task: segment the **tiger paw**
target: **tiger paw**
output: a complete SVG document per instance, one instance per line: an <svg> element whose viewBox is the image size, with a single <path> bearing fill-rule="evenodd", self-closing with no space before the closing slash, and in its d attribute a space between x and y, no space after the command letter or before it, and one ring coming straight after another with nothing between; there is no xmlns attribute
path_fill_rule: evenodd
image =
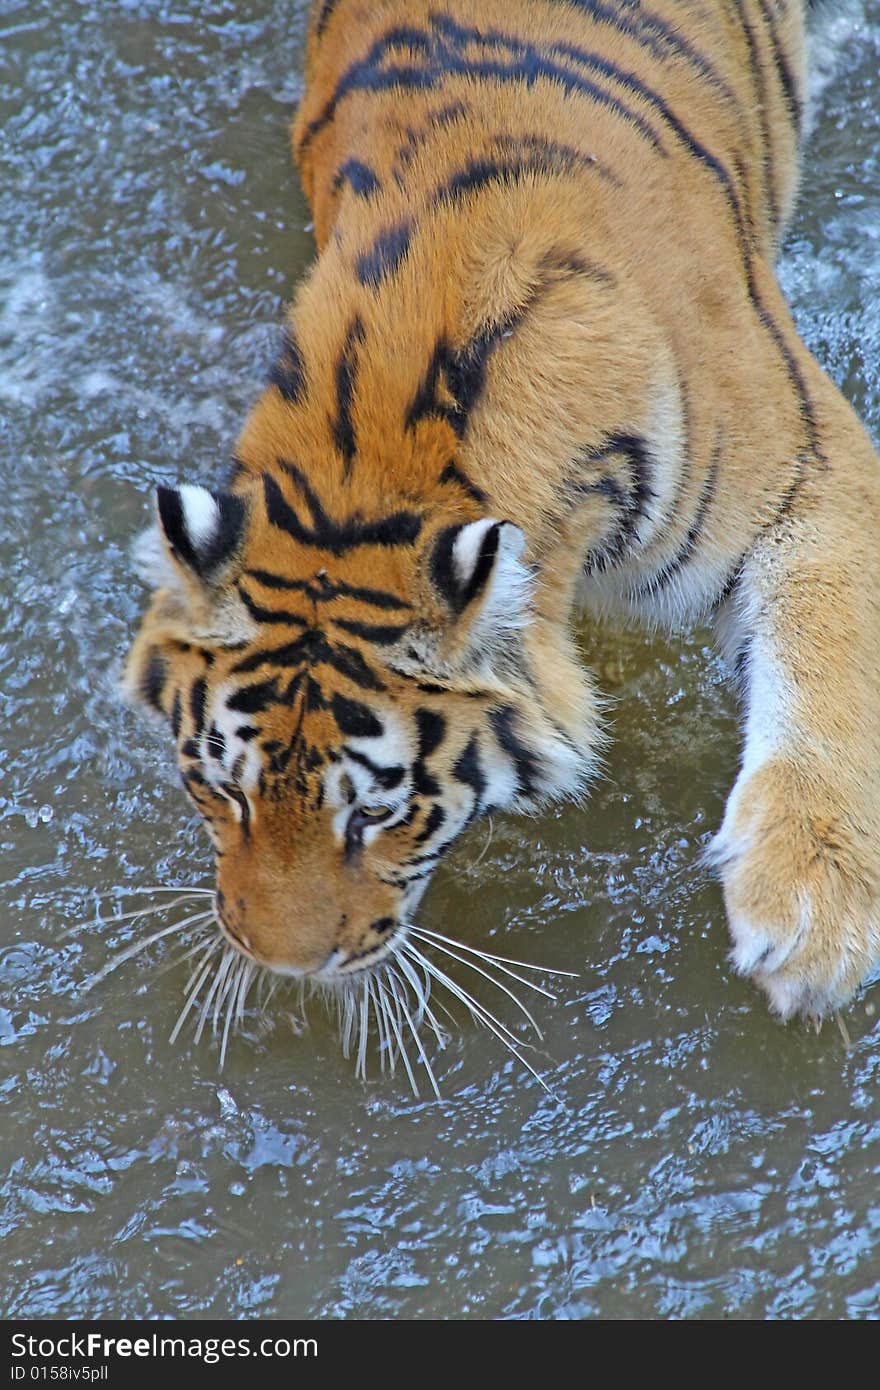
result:
<svg viewBox="0 0 880 1390"><path fill-rule="evenodd" d="M721 875L733 947L730 958L737 971L751 978L765 992L774 1011L785 1021L797 1014L816 1021L848 1002L880 960L880 835L871 832L853 804L819 769L775 758L738 783L731 797L722 827L709 852Z"/></svg>

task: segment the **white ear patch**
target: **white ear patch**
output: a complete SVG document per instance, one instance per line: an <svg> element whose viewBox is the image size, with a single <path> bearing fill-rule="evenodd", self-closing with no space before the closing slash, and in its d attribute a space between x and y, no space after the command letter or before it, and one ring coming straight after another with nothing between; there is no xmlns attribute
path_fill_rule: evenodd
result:
<svg viewBox="0 0 880 1390"><path fill-rule="evenodd" d="M451 550L455 581L463 597L473 589L479 590L493 572L504 566L505 561L518 561L524 552L526 541L522 531L511 523L491 518L485 518L460 527Z"/></svg>
<svg viewBox="0 0 880 1390"><path fill-rule="evenodd" d="M179 490L187 533L196 549L206 549L216 534L220 520L220 510L217 502L209 490L197 485L183 484Z"/></svg>
<svg viewBox="0 0 880 1390"><path fill-rule="evenodd" d="M499 524L494 518L486 518L460 527L452 551L456 580L463 591L473 580L488 533Z"/></svg>
<svg viewBox="0 0 880 1390"><path fill-rule="evenodd" d="M473 591L483 599L470 629L467 646L476 654L482 649L490 650L508 632L524 627L528 620L533 581L528 567L521 562L527 544L523 532L513 523L484 519L463 527L453 546L452 560L457 579L463 592Z"/></svg>

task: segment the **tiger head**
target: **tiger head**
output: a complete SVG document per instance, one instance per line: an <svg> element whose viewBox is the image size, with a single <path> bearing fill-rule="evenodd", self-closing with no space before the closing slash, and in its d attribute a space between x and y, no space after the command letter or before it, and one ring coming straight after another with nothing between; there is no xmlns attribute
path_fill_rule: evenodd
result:
<svg viewBox="0 0 880 1390"><path fill-rule="evenodd" d="M375 518L341 512L341 499L319 499L300 469L289 463L259 475L242 470L228 493L191 486L158 489L156 523L136 544L136 562L143 578L157 588L127 662L126 690L170 721L185 790L203 818L216 852L216 915L225 937L254 962L284 974L332 980L375 966L400 941L435 868L464 830L492 809L525 809L578 790L586 765L571 736L545 710L528 647L533 579L523 560L524 534L514 525L486 515L471 497L429 513L393 509Z"/></svg>

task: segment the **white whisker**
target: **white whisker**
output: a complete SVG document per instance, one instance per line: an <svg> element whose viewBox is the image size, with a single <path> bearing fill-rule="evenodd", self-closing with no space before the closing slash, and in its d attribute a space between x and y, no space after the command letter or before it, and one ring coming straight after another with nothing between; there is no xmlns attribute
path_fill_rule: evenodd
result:
<svg viewBox="0 0 880 1390"><path fill-rule="evenodd" d="M353 1040L354 1020L354 1006L350 987L347 984L342 993L332 997L337 1013L343 1055L347 1060L351 1055L351 1049ZM327 998L326 992L322 991L323 997Z"/></svg>
<svg viewBox="0 0 880 1390"><path fill-rule="evenodd" d="M367 988L367 980L365 979L360 1000L359 1021L358 1051L355 1071L355 1075L365 1082L367 1078L366 1065L366 1058L369 1018L369 996Z"/></svg>
<svg viewBox="0 0 880 1390"><path fill-rule="evenodd" d="M203 944L203 952L199 960L192 969L189 977L184 986L184 994L187 994L201 967L203 962L211 955L215 953L223 947L223 940L216 933L212 933L211 937Z"/></svg>
<svg viewBox="0 0 880 1390"><path fill-rule="evenodd" d="M219 1068L222 1072L224 1064L230 1032L234 1019L238 1016L239 1002L242 991L249 978L248 969L249 963L243 955L239 960L238 972L235 976L235 986L229 995L221 1043Z"/></svg>
<svg viewBox="0 0 880 1390"><path fill-rule="evenodd" d="M242 986L240 990L236 1007L236 1026L240 1026L243 1021L247 995L254 980L259 972L259 968L254 962L246 960L243 975Z"/></svg>
<svg viewBox="0 0 880 1390"><path fill-rule="evenodd" d="M195 1034L195 1043L199 1042L205 1027L209 1013L215 998L229 970L234 957L232 949L224 944L224 951L216 967L215 974L201 1007L198 1018Z"/></svg>
<svg viewBox="0 0 880 1390"><path fill-rule="evenodd" d="M421 1003L421 1016L427 1019L433 1031L440 1049L445 1049L448 1041L447 1035L443 1032L429 1003L430 987L430 977L425 974L423 981L420 980L412 962L400 953L396 958L396 963L414 990L419 985L419 995Z"/></svg>
<svg viewBox="0 0 880 1390"><path fill-rule="evenodd" d="M488 832L487 837L480 853L475 860L465 866L455 874L455 878L459 879L473 872L485 858L493 838L494 834L494 821L490 815L488 818Z"/></svg>
<svg viewBox="0 0 880 1390"><path fill-rule="evenodd" d="M213 958L222 947L223 943L219 937L209 944L202 959L198 964L190 978L193 983L188 987L189 991L187 995L182 1009L171 1033L169 1041L173 1044L176 1040L185 1021L197 999L203 984L213 967Z"/></svg>
<svg viewBox="0 0 880 1390"><path fill-rule="evenodd" d="M408 941L405 947L409 954L421 964L441 986L446 988L463 1003L474 1018L479 1013L490 1019L506 1036L512 1042L517 1042L516 1034L484 1005L479 1003L466 988L454 980L434 961L425 956L412 942ZM522 1046L532 1046L525 1042Z"/></svg>
<svg viewBox="0 0 880 1390"><path fill-rule="evenodd" d="M181 931L194 922L208 919L208 914L200 912L178 922L173 923L126 948L111 958L101 969L88 979L83 987L83 993L87 992L104 979L121 964L139 954L153 943L173 933Z"/></svg>
<svg viewBox="0 0 880 1390"><path fill-rule="evenodd" d="M449 938L438 932L421 926L417 927L411 924L407 929L423 936L436 939L473 953L499 964L503 964L537 972L546 975L555 975L572 978L578 978L578 972L543 966L483 951L454 939Z"/></svg>
<svg viewBox="0 0 880 1390"><path fill-rule="evenodd" d="M377 995L372 977L368 976L366 983L366 987L372 1008L376 1024L376 1028L380 1066L383 1075L386 1067L385 1039L383 1035L381 1013Z"/></svg>
<svg viewBox="0 0 880 1390"><path fill-rule="evenodd" d="M391 988L396 996L398 995L398 982L400 986L401 1005L403 1009L405 1020L408 1025L420 1057L429 1079L431 1085L437 1099L441 1099L440 1093L436 1078L418 1032L417 1027L413 1021L403 993L404 989L403 983L392 966L388 968L387 977ZM421 998L418 993L415 998Z"/></svg>
<svg viewBox="0 0 880 1390"><path fill-rule="evenodd" d="M141 908L110 916L101 916L99 912L95 917L81 920L60 932L58 939L65 940L79 932L101 926L111 927L115 924L133 920L169 911L180 905L188 903L192 907L192 901L189 894L179 893L178 897L171 902L148 905Z"/></svg>
<svg viewBox="0 0 880 1390"><path fill-rule="evenodd" d="M165 975L178 968L205 948L209 942L213 942L217 934L206 924L193 944L184 952L176 957L152 976L152 981L158 980Z"/></svg>
<svg viewBox="0 0 880 1390"><path fill-rule="evenodd" d="M508 996L519 1009L531 1025L539 1039L543 1039L543 1035L534 1017L521 1001L505 984L474 961L435 940L431 945L436 949L479 974Z"/></svg>
<svg viewBox="0 0 880 1390"><path fill-rule="evenodd" d="M214 896L215 889L203 887L190 887L183 885L178 886L158 885L147 885L139 887L114 886L106 890L107 894L113 893L117 896L134 896L149 893L183 893L191 895L201 895Z"/></svg>
<svg viewBox="0 0 880 1390"><path fill-rule="evenodd" d="M459 986L439 967L422 954L411 942L407 941L404 946L434 977L438 983L443 985L464 1004L473 1018L491 1031L511 1053L534 1077L546 1092L564 1109L566 1108L561 1100L523 1055L506 1026Z"/></svg>
<svg viewBox="0 0 880 1390"><path fill-rule="evenodd" d="M451 942L452 946L478 958L513 979L555 1003L557 998L554 993L513 969L492 954L471 947L465 946L458 942ZM449 942L449 938L442 937L438 934L425 932L417 928L410 928L410 934L440 950L444 949L440 942ZM457 957L465 964L471 963L462 956Z"/></svg>
<svg viewBox="0 0 880 1390"><path fill-rule="evenodd" d="M385 1000L380 991L379 979L373 981L377 1006L377 1022L379 1027L380 1045L380 1055L383 1072L385 1068L386 1057L392 1077L395 1073L397 1060L387 1016L387 1009Z"/></svg>
<svg viewBox="0 0 880 1390"><path fill-rule="evenodd" d="M229 968L225 974L223 986L218 990L214 1003L211 1027L212 1035L216 1038L218 1030L220 1017L224 1001L234 998L234 994L238 983L240 963L244 958L236 951L231 958Z"/></svg>
<svg viewBox="0 0 880 1390"><path fill-rule="evenodd" d="M261 1013L265 1013L281 982L282 976L264 968L260 971L258 988L259 992L257 1004Z"/></svg>
<svg viewBox="0 0 880 1390"><path fill-rule="evenodd" d="M407 1073L414 1094L417 1098L420 1093L411 1065L398 1021L395 1017L393 1009L388 1001L384 982L376 976L377 985L386 1003L386 1016L394 1034L397 1042L398 1053Z"/></svg>

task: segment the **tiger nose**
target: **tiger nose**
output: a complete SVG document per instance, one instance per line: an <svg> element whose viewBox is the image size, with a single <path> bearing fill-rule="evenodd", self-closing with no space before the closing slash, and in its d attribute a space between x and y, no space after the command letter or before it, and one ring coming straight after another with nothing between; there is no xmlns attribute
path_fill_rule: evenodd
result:
<svg viewBox="0 0 880 1390"><path fill-rule="evenodd" d="M291 934L283 928L284 915L271 911L267 914L241 896L231 897L218 887L215 897L215 914L224 938L256 963L276 972L301 977L321 973L336 963L334 959L340 955L338 939L347 922L347 915L343 913L335 931L325 932L304 939L298 934Z"/></svg>

